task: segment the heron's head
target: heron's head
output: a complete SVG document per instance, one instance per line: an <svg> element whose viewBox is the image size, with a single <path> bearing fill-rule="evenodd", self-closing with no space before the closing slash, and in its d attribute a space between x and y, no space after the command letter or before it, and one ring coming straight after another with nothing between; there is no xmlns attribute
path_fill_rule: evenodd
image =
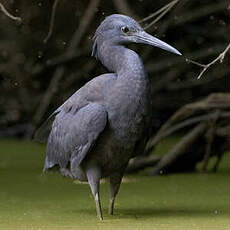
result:
<svg viewBox="0 0 230 230"><path fill-rule="evenodd" d="M140 43L149 45L157 47L176 54L181 55L179 51L168 44L153 36L144 31L138 23L133 19L127 16L118 14L114 14L105 18L105 19L99 26L96 31L94 38L94 43L92 53L93 56L97 57L97 52L98 46L104 42L108 45L126 45L132 43Z"/></svg>

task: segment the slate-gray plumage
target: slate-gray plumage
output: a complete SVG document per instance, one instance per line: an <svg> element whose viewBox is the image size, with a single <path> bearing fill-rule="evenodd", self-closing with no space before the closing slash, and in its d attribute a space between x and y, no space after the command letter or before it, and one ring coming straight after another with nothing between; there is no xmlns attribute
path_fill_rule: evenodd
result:
<svg viewBox="0 0 230 230"><path fill-rule="evenodd" d="M110 202L109 213L113 215L114 200L119 188L124 171L130 158L143 151L147 140L147 134L149 127L151 114L149 81L145 69L141 60L137 53L124 45L131 43L142 43L152 45L180 55L179 51L169 45L146 33L135 20L127 16L115 14L105 18L98 28L95 34L92 55L99 59L102 63L111 73L101 75L91 80L81 88L53 113L49 119L52 123L52 127L48 138L47 151L44 168L46 170L58 166L62 175L83 181L88 181L93 195L95 199L98 218L102 219L99 191L100 178L105 177L110 177Z"/></svg>

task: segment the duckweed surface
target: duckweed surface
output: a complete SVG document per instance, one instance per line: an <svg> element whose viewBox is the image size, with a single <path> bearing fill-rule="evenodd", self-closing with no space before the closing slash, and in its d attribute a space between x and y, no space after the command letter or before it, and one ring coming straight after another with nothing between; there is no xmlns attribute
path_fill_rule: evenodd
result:
<svg viewBox="0 0 230 230"><path fill-rule="evenodd" d="M159 176L151 177L147 175L140 175L128 176L122 185L115 204L115 215L111 216L107 214L108 200L108 183L101 184L101 194L104 217L104 222L97 220L95 210L94 203L87 184L78 183L54 173L43 174L42 170L45 153L45 146L31 142L12 140L0 140L0 229L3 230L73 230L99 229L106 230L121 230L119 229L132 230L175 230L208 230L206 229L230 230L230 154L225 155L220 168L219 172L215 174L211 173L203 174L198 173L188 174L179 174L164 176ZM162 145L162 147L169 145Z"/></svg>

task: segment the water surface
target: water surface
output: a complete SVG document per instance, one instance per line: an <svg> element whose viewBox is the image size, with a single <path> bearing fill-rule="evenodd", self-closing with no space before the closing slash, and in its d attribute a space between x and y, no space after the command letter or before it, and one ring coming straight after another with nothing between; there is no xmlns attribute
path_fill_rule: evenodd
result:
<svg viewBox="0 0 230 230"><path fill-rule="evenodd" d="M226 154L221 164L219 173L214 174L210 173L206 174L195 173L191 174L179 174L164 176L159 176L151 177L144 174L132 176L128 176L122 185L115 204L115 215L111 216L107 214L108 200L108 183L101 184L101 194L104 217L104 222L97 220L95 211L94 202L87 184L76 183L71 180L54 173L42 174L45 146L31 142L11 140L0 140L0 230L14 229L21 230L79 230L94 229L117 230L122 229L131 230L165 230L191 230L189 229L205 230L209 229L230 230L230 154Z"/></svg>

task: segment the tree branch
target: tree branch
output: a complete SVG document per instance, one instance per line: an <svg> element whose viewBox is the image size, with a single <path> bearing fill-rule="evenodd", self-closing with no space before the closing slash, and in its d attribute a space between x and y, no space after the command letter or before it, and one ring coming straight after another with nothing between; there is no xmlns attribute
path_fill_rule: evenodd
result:
<svg viewBox="0 0 230 230"><path fill-rule="evenodd" d="M58 87L58 84L62 78L64 74L66 69L65 70L64 66L59 66L56 70L45 93L42 99L40 104L37 109L35 113L34 120L35 124L39 124L42 118L52 99L52 98ZM100 0L91 0L88 7L85 12L81 21L71 40L70 45L67 50L67 54L70 55L77 51L76 50L76 49L79 44L80 40L84 34L93 17L95 13L95 9L99 3Z"/></svg>
<svg viewBox="0 0 230 230"><path fill-rule="evenodd" d="M187 119L181 122L176 124L171 127L169 127L167 122L166 121L166 126L162 126L162 127L157 133L153 139L151 140L146 149L147 154L148 153L151 152L158 143L163 139L179 130L184 128L195 124L200 122L213 120L216 116L216 112L212 113L211 113ZM230 112L221 112L219 115L220 118L230 118Z"/></svg>
<svg viewBox="0 0 230 230"><path fill-rule="evenodd" d="M1 2L0 4L0 10L8 17L13 20L15 20L19 22L20 24L22 21L23 20L19 17L14 16L8 12L2 4Z"/></svg>
<svg viewBox="0 0 230 230"><path fill-rule="evenodd" d="M163 169L171 164L180 156L190 147L192 143L194 143L196 139L202 135L205 131L207 127L207 125L203 123L199 124L190 132L182 138L180 142L175 145L168 153L164 155L158 163L153 169L151 173L151 175L155 175L159 173Z"/></svg>
<svg viewBox="0 0 230 230"><path fill-rule="evenodd" d="M40 123L40 121L49 105L51 100L52 100L52 97L57 90L59 81L60 81L64 73L65 69L66 68L57 68L53 77L50 82L45 94L44 95L39 106L38 107L35 113L34 120L34 121L36 125Z"/></svg>
<svg viewBox="0 0 230 230"><path fill-rule="evenodd" d="M126 173L133 173L138 171L147 167L150 167L156 165L160 160L162 156L156 155L150 155L152 156L137 157L130 160L128 165L126 169Z"/></svg>
<svg viewBox="0 0 230 230"><path fill-rule="evenodd" d="M139 23L142 23L157 16L158 15L159 15L156 19L146 26L145 25L144 29L147 29L153 25L161 19L167 12L171 10L176 3L180 1L178 0L173 0L173 1L166 5L161 8L152 14L145 18L139 21Z"/></svg>
<svg viewBox="0 0 230 230"><path fill-rule="evenodd" d="M100 0L91 0L82 18L77 30L75 32L73 36L72 40L68 49L68 52L75 52L75 49L78 45L81 39L85 33L92 20L95 13L95 9L98 7Z"/></svg>
<svg viewBox="0 0 230 230"><path fill-rule="evenodd" d="M216 126L217 120L218 120L220 115L220 111L218 110L213 114L215 115L211 121L210 122L210 126L206 133L206 145L205 154L203 160L202 170L204 173L207 169L207 166L209 161L212 149L212 145L214 140Z"/></svg>
<svg viewBox="0 0 230 230"><path fill-rule="evenodd" d="M55 0L53 4L51 17L50 22L49 29L48 33L46 37L43 41L45 43L47 43L51 36L53 31L55 16L56 10L59 0Z"/></svg>
<svg viewBox="0 0 230 230"><path fill-rule="evenodd" d="M223 52L220 53L217 58L214 59L214 60L207 64L202 64L200 63L186 58L186 60L189 64L190 63L194 64L203 68L203 70L202 70L197 78L198 79L202 78L201 77L205 72L206 70L207 72L208 68L214 64L219 61L221 63L222 63L224 59L226 54L230 48L230 43L229 43Z"/></svg>
<svg viewBox="0 0 230 230"><path fill-rule="evenodd" d="M155 61L154 65L153 65L151 60L151 62L147 62L146 67L146 68L148 71L149 72L153 72L162 71L170 67L171 68L180 64L184 62L184 59L180 56L178 57L177 57L172 60L172 59L170 56L169 58L167 57L163 59L163 58L159 61ZM188 54L185 54L185 56L192 56L197 58L198 59L205 58L209 56L214 54L218 54L223 48L223 46L219 44L217 45L212 47L212 51L206 48L200 49L202 50L193 51Z"/></svg>

